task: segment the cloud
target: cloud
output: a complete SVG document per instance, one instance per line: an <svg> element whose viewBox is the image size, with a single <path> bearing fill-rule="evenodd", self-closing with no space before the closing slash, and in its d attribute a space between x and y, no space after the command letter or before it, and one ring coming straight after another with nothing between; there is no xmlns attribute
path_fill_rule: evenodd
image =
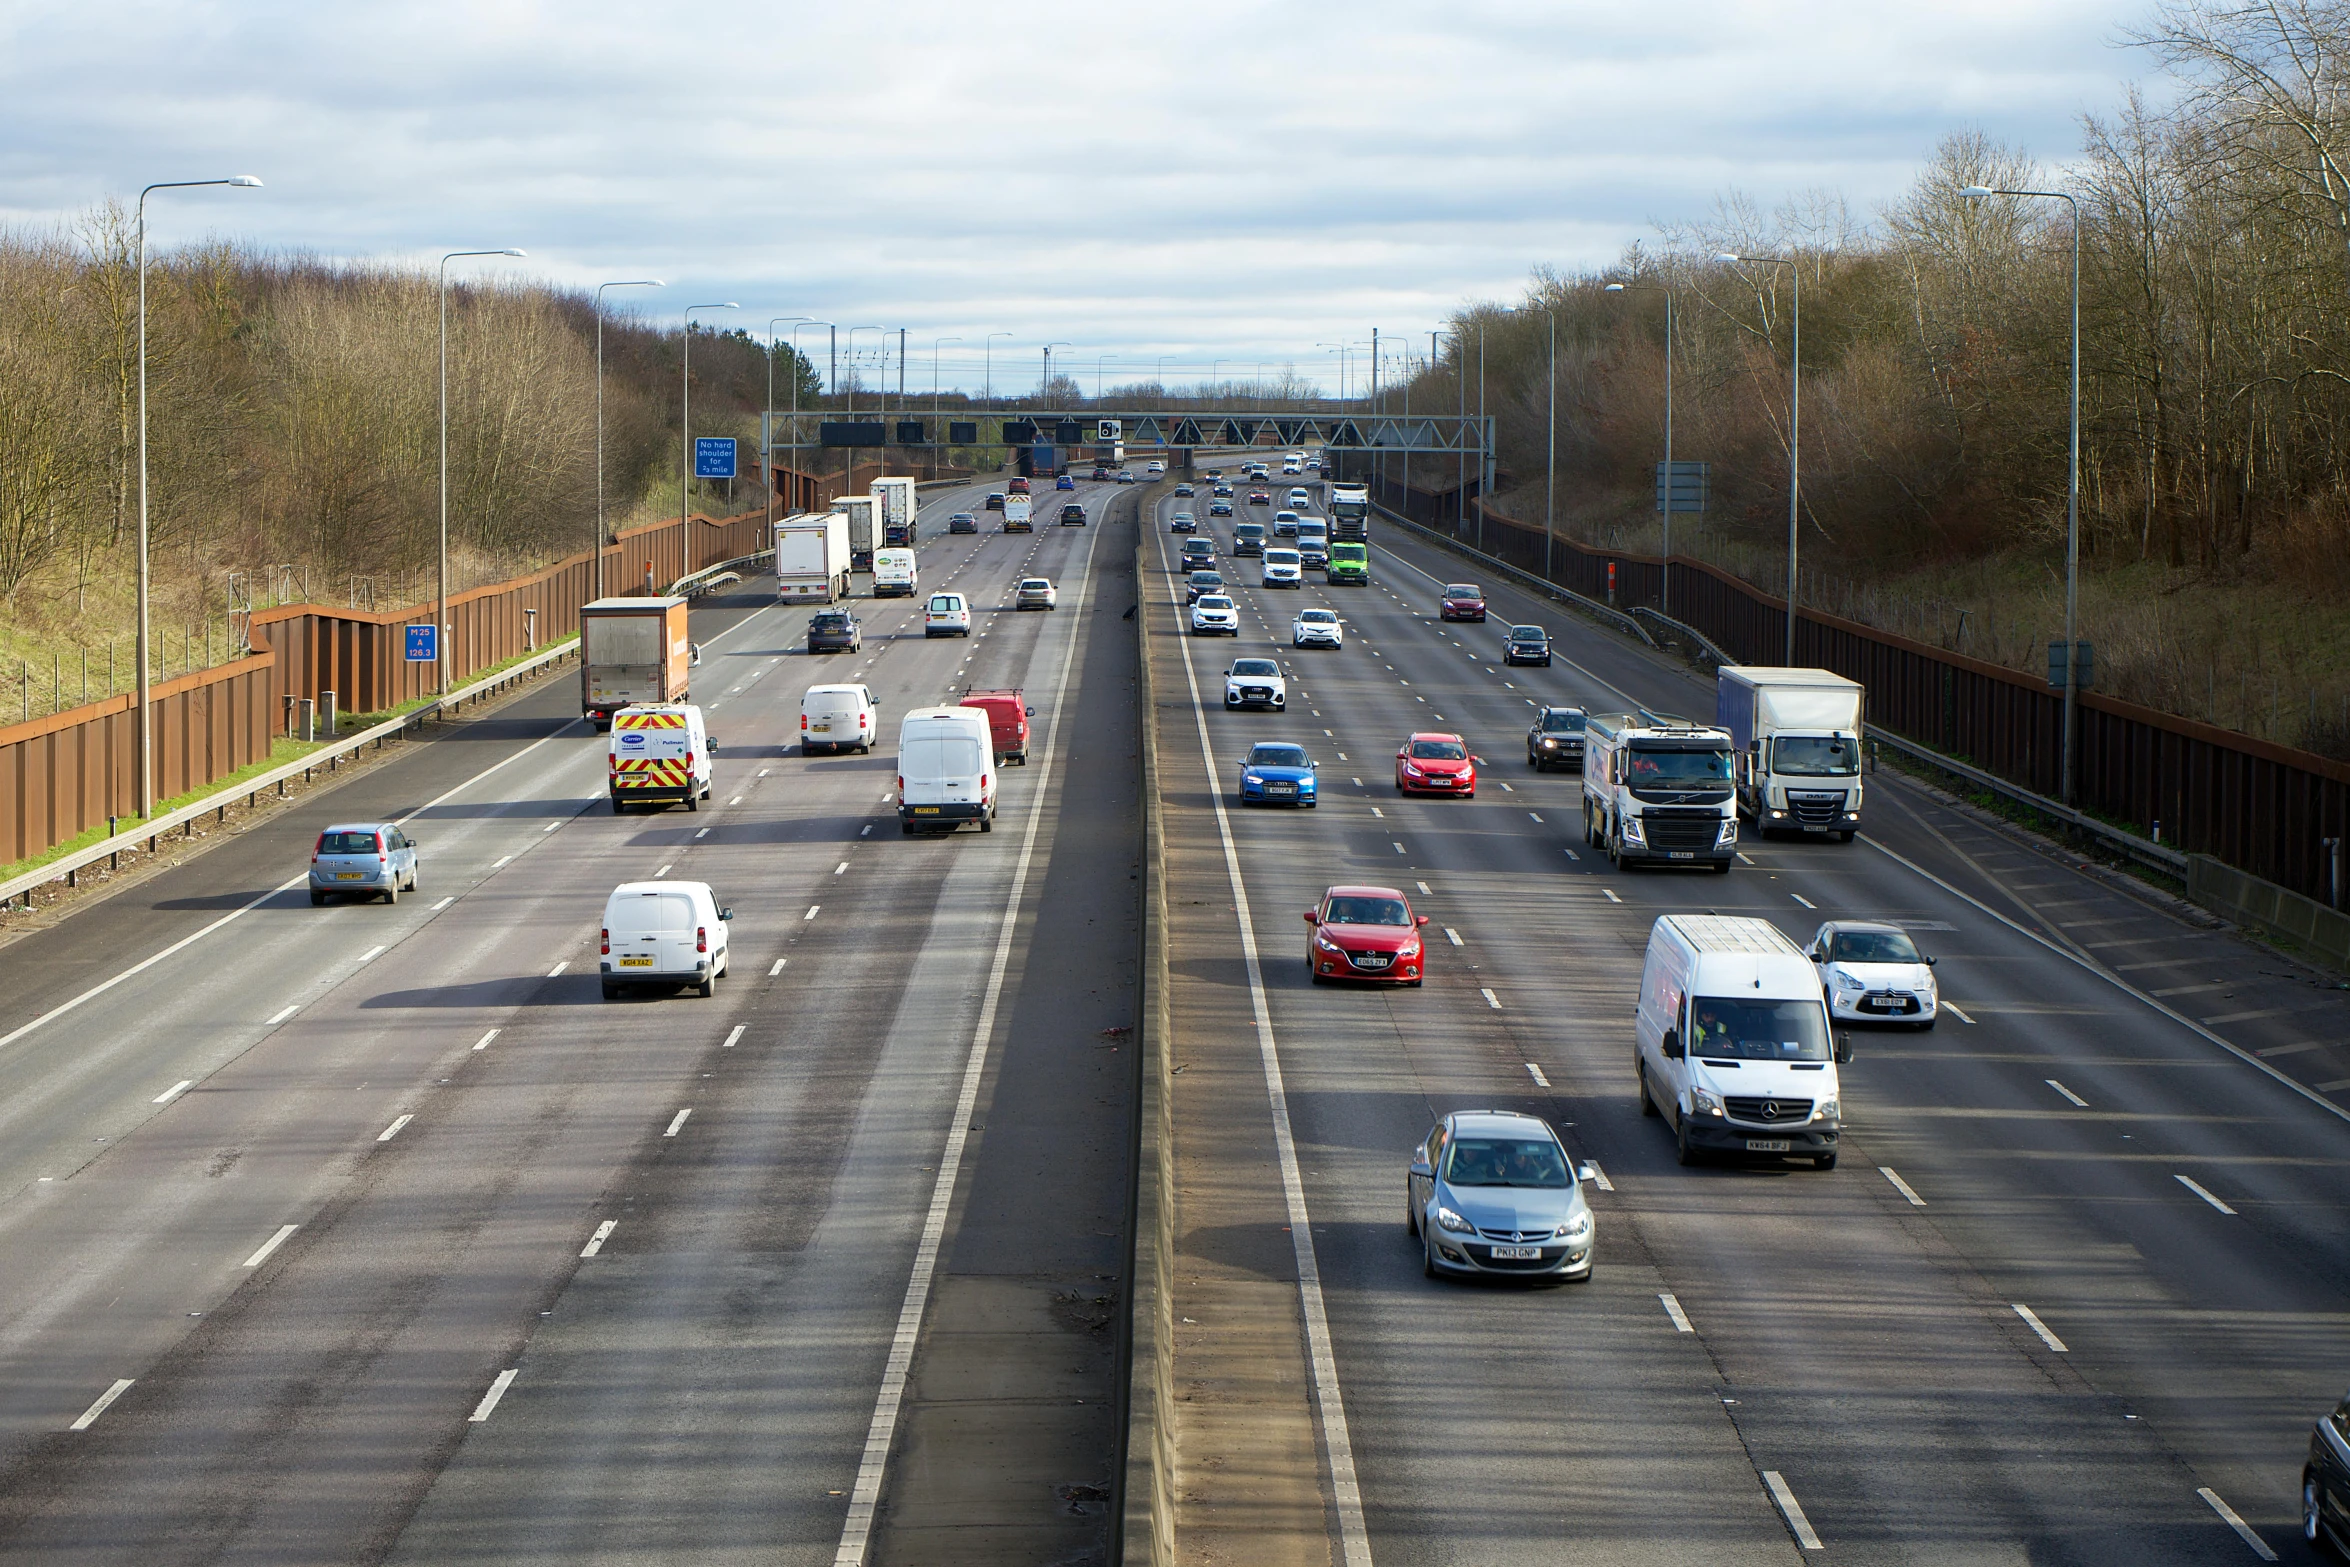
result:
<svg viewBox="0 0 2350 1567"><path fill-rule="evenodd" d="M1071 366L1116 353L1119 375L1169 355L1171 380L1225 364L1328 364L1316 343L1425 332L1464 299L1512 297L1535 265L1604 266L1658 223L1700 216L1733 185L1769 204L1798 190L1840 190L1862 214L1900 191L1943 133L1975 125L2057 164L2073 154L2081 111L2104 108L2147 62L2111 42L2132 15L2077 0L1775 4L1313 3L1061 8L901 0L886 6L712 3L696 8L503 0L351 7L267 1L31 7L0 12L0 216L51 222L151 181L251 171L267 189L159 197L150 224L159 244L217 233L330 256L427 262L444 249L520 245L532 273L575 285L652 274L676 286L629 299L655 317L702 298L739 299L754 331L776 314L904 325L914 348L953 333L945 376L977 384L980 334L996 330L999 386L1055 338Z"/></svg>

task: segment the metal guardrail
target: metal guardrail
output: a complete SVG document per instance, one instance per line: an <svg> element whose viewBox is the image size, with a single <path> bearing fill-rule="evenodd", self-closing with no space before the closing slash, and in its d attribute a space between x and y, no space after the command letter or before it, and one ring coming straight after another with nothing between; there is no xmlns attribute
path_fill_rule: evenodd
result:
<svg viewBox="0 0 2350 1567"><path fill-rule="evenodd" d="M189 827L201 816L222 811L239 796L250 797L336 762L372 744L378 745L437 714L453 714L463 706L575 654L578 640L574 637L405 714L304 755L300 759L215 792L185 806L143 822L91 846L0 883L0 906L23 896L29 904L31 891L60 879L78 886L78 871L179 829Z"/></svg>
<svg viewBox="0 0 2350 1567"><path fill-rule="evenodd" d="M2188 854L2150 841L1987 772L1881 729L1871 729L1867 737L1871 743L1886 745L1919 762L2046 816L2145 866L2185 881L2189 866Z"/></svg>
<svg viewBox="0 0 2350 1567"><path fill-rule="evenodd" d="M1636 606L1628 612L1639 619L1664 627L1673 634L1690 640L1718 665L1735 665L1739 662L1702 633L1686 623L1644 606Z"/></svg>
<svg viewBox="0 0 2350 1567"><path fill-rule="evenodd" d="M1428 528L1374 501L1371 508L1384 518L1450 550L1467 557L1526 588L1584 610L1623 629L1654 649L1658 645L1648 631L1632 616L1478 550L1446 534Z"/></svg>
<svg viewBox="0 0 2350 1567"><path fill-rule="evenodd" d="M703 579L712 579L725 572L738 570L743 567L773 560L773 547L771 543L768 548L700 568L677 579L668 587L666 597L692 596L706 590L712 583Z"/></svg>

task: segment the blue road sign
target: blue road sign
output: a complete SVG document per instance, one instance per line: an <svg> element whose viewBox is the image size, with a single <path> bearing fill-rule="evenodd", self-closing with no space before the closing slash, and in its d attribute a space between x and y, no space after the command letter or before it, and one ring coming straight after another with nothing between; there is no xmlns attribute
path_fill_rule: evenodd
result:
<svg viewBox="0 0 2350 1567"><path fill-rule="evenodd" d="M718 437L700 437L695 439L695 477L706 479L733 479L737 473L736 442L734 438Z"/></svg>
<svg viewBox="0 0 2350 1567"><path fill-rule="evenodd" d="M437 662L437 628L431 624L419 625L411 624L404 627L405 635L405 660L411 662Z"/></svg>

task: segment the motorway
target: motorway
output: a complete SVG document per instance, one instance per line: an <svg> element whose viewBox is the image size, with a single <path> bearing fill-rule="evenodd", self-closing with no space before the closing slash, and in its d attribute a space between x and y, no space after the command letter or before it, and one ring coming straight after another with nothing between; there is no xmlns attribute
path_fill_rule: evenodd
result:
<svg viewBox="0 0 2350 1567"><path fill-rule="evenodd" d="M1732 875L1617 871L1582 841L1579 777L1528 769L1523 737L1535 701L1710 714L1710 680L1512 585L1487 579L1490 624L1440 624L1437 587L1479 574L1400 529L1374 523L1373 586L1269 591L1228 554L1231 520L1213 525L1244 628L1237 644L1188 638L1166 512L1206 501L1158 499L1142 574L1167 837L1177 1172L1178 1531L1187 1559L1367 1563L2223 1563L2298 1559L2298 1473L2312 1419L2341 1394L2350 1309L2349 997L2279 958L2132 896L1887 772L1873 777L1861 842L1747 841ZM1830 917L1897 918L1935 955L1950 1015L1933 1032L1864 1031L1844 1076L1845 1152L1837 1170L1678 1164L1666 1125L1638 1112L1630 1021L1648 925L1674 909L1766 916L1800 943ZM1402 1214L1406 1154L1445 1110L1488 1106L1543 1114L1600 1174L1596 1278L1549 1291L1425 1280ZM1310 987L1300 913L1339 880L1398 886L1431 921L1425 990ZM1323 799L1314 812L1232 806L1235 761L1255 739L1295 739L1319 760ZM1398 797L1392 755L1413 729L1456 730L1485 761L1474 801ZM1288 714L1222 712L1220 673L1237 652L1276 655L1290 678ZM1335 607L1348 623L1344 650L1293 651L1287 622L1302 604ZM1546 624L1560 655L1551 669L1499 664L1506 622Z"/></svg>
<svg viewBox="0 0 2350 1567"><path fill-rule="evenodd" d="M614 816L604 801L604 741L579 720L576 684L561 677L0 952L0 1559L44 1562L937 1561L942 1528L962 1561L1101 1558L1114 1485L1134 1092L1139 863L1131 492L1084 486L1093 527L946 536L947 511L978 508L984 482L926 502L922 586L971 594L975 636L926 642L919 598L865 603L862 654L806 656L806 606L780 606L755 583L695 608L696 690L719 746L715 797L700 810ZM901 838L892 802L896 717L974 686L1024 685L1038 713L1031 765L1004 773L999 831ZM715 994L600 1001L595 936L607 890L646 877L707 880L733 909L731 970ZM423 846L421 890L396 904L309 906L301 884L312 834L328 820L404 819ZM871 756L803 757L794 742L803 687L852 679L874 687L886 736ZM1057 612L1013 613L1012 582L1038 572L1060 583Z"/></svg>

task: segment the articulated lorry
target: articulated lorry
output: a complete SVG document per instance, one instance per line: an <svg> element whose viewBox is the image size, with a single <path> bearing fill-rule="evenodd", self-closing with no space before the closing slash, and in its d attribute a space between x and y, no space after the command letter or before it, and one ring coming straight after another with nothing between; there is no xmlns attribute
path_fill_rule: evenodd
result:
<svg viewBox="0 0 2350 1567"><path fill-rule="evenodd" d="M1767 838L1782 831L1834 835L1849 843L1859 828L1862 798L1861 753L1865 691L1861 684L1821 669L1724 665L1718 671L1717 720L1736 746L1735 792L1737 812Z"/></svg>
<svg viewBox="0 0 2350 1567"><path fill-rule="evenodd" d="M1326 505L1329 514L1330 536L1333 541L1347 540L1367 541L1370 504L1368 485L1331 483L1328 487Z"/></svg>
<svg viewBox="0 0 2350 1567"><path fill-rule="evenodd" d="M779 601L832 603L848 597L851 565L850 520L842 512L799 514L777 521L774 536L774 559Z"/></svg>
<svg viewBox="0 0 2350 1567"><path fill-rule="evenodd" d="M864 496L842 495L831 501L831 510L846 519L850 568L854 570L871 570L874 549L885 543L881 523L882 503L878 496L869 494Z"/></svg>
<svg viewBox="0 0 2350 1567"><path fill-rule="evenodd" d="M1732 739L1727 731L1669 715L1642 713L1589 716L1586 724L1583 784L1583 823L1587 844L1603 850L1621 869L1644 863L1707 865L1719 873L1730 871L1737 852L1737 819L1732 792Z"/></svg>
<svg viewBox="0 0 2350 1567"><path fill-rule="evenodd" d="M909 476L885 476L871 481L870 492L879 502L884 545L910 548L916 544L919 506L915 479Z"/></svg>
<svg viewBox="0 0 2350 1567"><path fill-rule="evenodd" d="M630 706L681 703L688 701L690 670L697 657L688 633L688 601L680 597L610 597L593 601L582 609L582 683L583 713L600 733L610 730L613 713Z"/></svg>

